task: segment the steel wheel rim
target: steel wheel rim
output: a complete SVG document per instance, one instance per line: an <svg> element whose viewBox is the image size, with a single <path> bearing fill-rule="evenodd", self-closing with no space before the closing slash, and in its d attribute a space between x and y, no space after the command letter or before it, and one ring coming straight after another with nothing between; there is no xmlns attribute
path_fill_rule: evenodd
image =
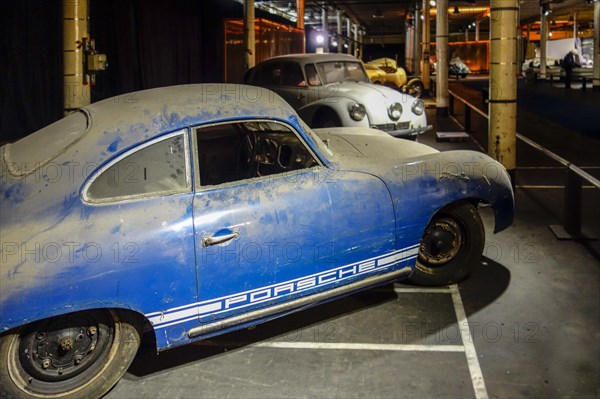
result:
<svg viewBox="0 0 600 399"><path fill-rule="evenodd" d="M427 226L420 245L418 258L421 263L433 268L440 267L452 261L460 252L465 241L463 229L456 220L449 218L441 218L436 220Z"/></svg>

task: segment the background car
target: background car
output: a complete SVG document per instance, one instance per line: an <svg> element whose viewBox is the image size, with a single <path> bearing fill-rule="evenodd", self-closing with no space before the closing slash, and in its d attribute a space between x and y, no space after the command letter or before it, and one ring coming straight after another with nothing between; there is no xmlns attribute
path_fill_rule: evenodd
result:
<svg viewBox="0 0 600 399"><path fill-rule="evenodd" d="M457 57L452 58L449 63L449 75L459 76L465 79L467 75L471 73L471 71L468 67L460 58L461 57L455 56Z"/></svg>
<svg viewBox="0 0 600 399"><path fill-rule="evenodd" d="M377 66L366 63L367 64L363 63L363 65L368 76L372 83L379 84L384 84L386 81L386 72Z"/></svg>
<svg viewBox="0 0 600 399"><path fill-rule="evenodd" d="M393 59L384 57L370 61L365 65L373 65L383 70L386 74L385 83L391 86L418 98L420 98L423 94L424 86L420 78L415 77L408 80L405 70L397 65L397 62Z"/></svg>
<svg viewBox="0 0 600 399"><path fill-rule="evenodd" d="M245 79L245 83L271 89L283 97L299 114L306 123L312 128L341 126L350 127L370 127L382 130L396 137L415 139L419 134L432 128L427 123L424 102L408 94L400 93L387 87L371 83L360 60L349 55L339 54L298 54L275 57L258 64L247 73Z"/></svg>
<svg viewBox="0 0 600 399"><path fill-rule="evenodd" d="M496 232L512 223L513 196L508 174L501 165L482 153L469 151L439 152L423 144L398 140L378 130L367 128L332 128L313 132L283 99L269 90L243 85L207 84L152 89L97 102L19 141L0 147L0 211L2 215L2 262L0 266L0 394L13 398L98 398L108 391L127 370L137 351L143 330L149 333L159 351L250 326L371 287L406 278L423 285L447 284L463 280L478 263L486 239L476 205L482 202L494 207Z"/></svg>

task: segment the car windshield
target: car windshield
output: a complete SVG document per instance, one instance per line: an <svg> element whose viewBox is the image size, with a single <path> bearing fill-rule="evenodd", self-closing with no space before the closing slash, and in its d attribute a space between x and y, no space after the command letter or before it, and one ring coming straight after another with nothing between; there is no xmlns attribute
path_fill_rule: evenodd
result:
<svg viewBox="0 0 600 399"><path fill-rule="evenodd" d="M369 82L369 79L365 71L360 62L334 61L326 62L317 63L317 68L322 81L325 84L347 81Z"/></svg>

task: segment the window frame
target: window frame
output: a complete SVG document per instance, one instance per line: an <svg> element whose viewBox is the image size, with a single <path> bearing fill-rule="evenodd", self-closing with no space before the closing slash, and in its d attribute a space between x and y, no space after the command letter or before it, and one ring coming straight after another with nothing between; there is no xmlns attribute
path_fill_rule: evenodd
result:
<svg viewBox="0 0 600 399"><path fill-rule="evenodd" d="M82 187L81 192L81 197L84 202L89 205L102 205L126 202L171 195L190 193L193 189L192 184L193 180L190 153L189 131L188 127L161 135L136 146L128 150L109 160L91 174ZM126 158L153 145L177 136L181 136L184 144L184 152L185 172L186 186L180 190L169 190L147 193L100 199L91 199L88 195L89 189L99 176L116 164Z"/></svg>
<svg viewBox="0 0 600 399"><path fill-rule="evenodd" d="M197 193L226 187L230 187L251 182L277 178L281 176L285 177L316 168L324 168L326 167L321 158L311 147L297 130L290 124L282 121L271 119L259 118L261 119L244 119L224 121L192 126L190 130L190 135L192 140L193 162L194 191ZM200 178L198 147L197 130L214 126L229 124L254 123L261 122L275 123L284 126L292 132L317 163L309 168L298 169L270 175L247 178L219 184L215 185L202 185Z"/></svg>

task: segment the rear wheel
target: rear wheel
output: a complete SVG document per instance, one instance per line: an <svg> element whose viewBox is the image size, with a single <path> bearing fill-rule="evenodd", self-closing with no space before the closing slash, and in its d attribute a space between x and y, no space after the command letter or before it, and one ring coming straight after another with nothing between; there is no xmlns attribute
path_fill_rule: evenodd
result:
<svg viewBox="0 0 600 399"><path fill-rule="evenodd" d="M481 219L475 206L468 203L457 203L449 206L438 212L426 227L420 246L416 266L413 274L409 279L414 283L428 286L453 284L465 279L478 264L483 251L485 240L485 233Z"/></svg>
<svg viewBox="0 0 600 399"><path fill-rule="evenodd" d="M101 397L113 386L126 371L136 354L140 341L140 335L133 321L114 311L104 310L95 310L75 313L42 321L0 337L0 378L2 382L1 391L11 398L65 398Z"/></svg>

